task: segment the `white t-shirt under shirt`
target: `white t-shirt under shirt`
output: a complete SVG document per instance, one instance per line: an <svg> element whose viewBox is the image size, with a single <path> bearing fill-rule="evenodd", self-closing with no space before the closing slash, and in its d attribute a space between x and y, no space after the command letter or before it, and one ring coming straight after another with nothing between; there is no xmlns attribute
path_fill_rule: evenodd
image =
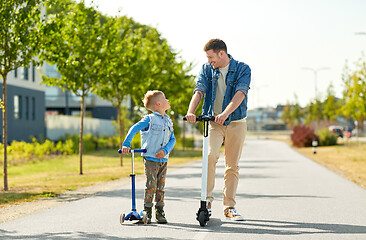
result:
<svg viewBox="0 0 366 240"><path fill-rule="evenodd" d="M222 113L222 106L226 90L226 84L225 82L226 76L228 72L229 64L223 68L219 68L220 74L217 85L216 96L214 104L214 114L215 116L221 113Z"/></svg>
<svg viewBox="0 0 366 240"><path fill-rule="evenodd" d="M221 113L222 113L222 107L225 94L226 90L226 85L225 81L227 73L228 73L229 65L228 63L228 65L222 68L219 68L220 74L217 85L216 96L214 104L214 114L215 116ZM232 122L245 122L246 120L246 118L245 118Z"/></svg>

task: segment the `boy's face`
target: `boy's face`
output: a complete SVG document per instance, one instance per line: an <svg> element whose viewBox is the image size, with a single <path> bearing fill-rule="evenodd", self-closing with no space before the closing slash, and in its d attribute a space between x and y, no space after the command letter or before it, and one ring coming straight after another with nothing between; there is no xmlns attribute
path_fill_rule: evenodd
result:
<svg viewBox="0 0 366 240"><path fill-rule="evenodd" d="M170 109L171 106L170 106L168 98L167 100L164 94L160 94L162 95L159 95L158 102L159 100L160 106L164 111L168 109Z"/></svg>

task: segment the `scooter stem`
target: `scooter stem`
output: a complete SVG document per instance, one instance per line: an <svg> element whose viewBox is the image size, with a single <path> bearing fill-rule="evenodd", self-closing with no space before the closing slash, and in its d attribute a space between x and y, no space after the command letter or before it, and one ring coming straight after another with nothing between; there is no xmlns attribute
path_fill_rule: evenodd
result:
<svg viewBox="0 0 366 240"><path fill-rule="evenodd" d="M204 120L204 128L203 147L203 151L202 168L201 187L201 199L202 201L206 201L207 195L207 181L208 163L208 121L206 120Z"/></svg>

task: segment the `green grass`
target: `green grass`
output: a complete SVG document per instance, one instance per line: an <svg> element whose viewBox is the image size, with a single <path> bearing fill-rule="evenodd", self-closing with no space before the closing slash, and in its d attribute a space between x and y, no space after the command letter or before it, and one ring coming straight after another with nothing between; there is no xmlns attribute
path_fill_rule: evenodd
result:
<svg viewBox="0 0 366 240"><path fill-rule="evenodd" d="M55 197L69 190L74 190L81 187L87 186L106 181L114 180L122 178L128 178L131 171L131 158L128 154L123 156L123 166L120 165L120 158L115 150L105 150L83 155L83 175L79 174L79 155L58 157L46 160L29 162L25 164L13 165L8 166L8 181L9 191L0 191L0 207L5 205L28 201L33 201L41 198L50 197ZM174 152L170 155L168 167L189 162L200 158L201 154L201 150L187 150L185 151L174 149ZM144 174L144 168L142 159L137 153L135 156L135 174Z"/></svg>

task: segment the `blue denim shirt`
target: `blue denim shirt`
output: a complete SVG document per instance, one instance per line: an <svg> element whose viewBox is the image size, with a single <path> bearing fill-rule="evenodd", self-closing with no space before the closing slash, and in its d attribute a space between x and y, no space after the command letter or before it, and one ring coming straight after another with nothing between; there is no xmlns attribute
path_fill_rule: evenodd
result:
<svg viewBox="0 0 366 240"><path fill-rule="evenodd" d="M245 95L245 97L241 104L229 115L228 120L224 122L225 126L229 125L231 121L239 120L245 118L247 114L248 90L250 89L251 75L251 71L250 67L246 64L242 62L237 61L229 55L230 60L228 72L225 81L227 87L226 90L223 102L222 109L223 112L234 96L237 91L242 91ZM213 115L214 102L216 97L217 84L220 74L219 68L214 69L211 63L207 63L203 65L198 77L198 79L194 91L194 93L199 90L205 94L205 98L203 104L202 115Z"/></svg>
<svg viewBox="0 0 366 240"><path fill-rule="evenodd" d="M157 112L155 112L146 116L139 122L130 128L125 140L122 145L127 147L131 147L131 143L132 139L136 133L140 131L141 137L141 148L147 150L147 152L141 154L148 160L158 162L167 162L168 160L169 154L172 150L175 144L176 140L173 131L173 124L169 116L165 114L164 116ZM154 155L160 150L164 150L165 154L165 158L159 159Z"/></svg>

